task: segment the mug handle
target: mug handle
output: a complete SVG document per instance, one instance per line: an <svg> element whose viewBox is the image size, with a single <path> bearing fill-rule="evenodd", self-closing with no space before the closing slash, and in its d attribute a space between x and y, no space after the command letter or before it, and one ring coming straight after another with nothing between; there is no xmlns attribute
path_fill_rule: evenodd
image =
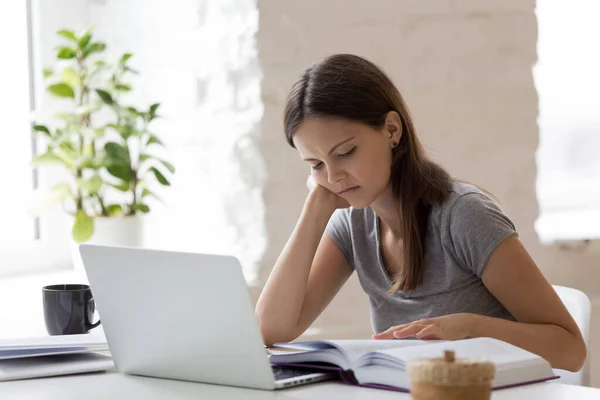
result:
<svg viewBox="0 0 600 400"><path fill-rule="evenodd" d="M95 310L95 302L93 298L90 298L87 303L86 308L87 313L92 314L92 316ZM95 328L101 324L101 320L99 320L91 325L88 321L89 321L86 314L85 324L88 331L94 328Z"/></svg>

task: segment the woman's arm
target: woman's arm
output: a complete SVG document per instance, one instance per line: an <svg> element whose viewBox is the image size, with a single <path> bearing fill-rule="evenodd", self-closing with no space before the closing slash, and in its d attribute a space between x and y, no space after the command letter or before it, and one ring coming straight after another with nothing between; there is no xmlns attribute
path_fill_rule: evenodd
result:
<svg viewBox="0 0 600 400"><path fill-rule="evenodd" d="M373 336L377 339L385 339L409 337L416 337L420 339L432 339L453 340L471 337L490 337L502 340L537 354L550 362L553 367L575 372L581 369L587 356L587 350L579 328L549 282L544 277L517 237L510 237L502 242L493 252L488 262L482 277L484 284L515 318L518 322L468 313L453 314L435 318L424 319L410 323L392 327L384 332Z"/></svg>
<svg viewBox="0 0 600 400"><path fill-rule="evenodd" d="M318 188L309 195L296 227L277 261L259 298L256 308L256 313L264 342L269 345L275 342L285 342L294 340L307 329L332 299L352 273L352 268L341 251L325 232L325 228L335 208L335 194L325 192L325 188Z"/></svg>
<svg viewBox="0 0 600 400"><path fill-rule="evenodd" d="M502 242L492 254L482 277L483 283L498 300L508 309L518 322L513 322L495 318L478 316L472 326L472 336L485 336L494 337L516 345L544 357L555 367L572 371L579 371L584 363L588 353L580 331L576 323L549 282L544 277L520 241L514 236Z"/></svg>

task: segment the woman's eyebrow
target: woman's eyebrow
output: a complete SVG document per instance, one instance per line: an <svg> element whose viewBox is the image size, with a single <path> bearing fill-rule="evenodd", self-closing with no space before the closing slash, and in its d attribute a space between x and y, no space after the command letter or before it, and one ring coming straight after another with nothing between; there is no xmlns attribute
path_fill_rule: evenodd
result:
<svg viewBox="0 0 600 400"><path fill-rule="evenodd" d="M355 138L355 136L353 136L340 142L333 146L328 153L329 154L333 153L333 150L334 152L336 148L349 141ZM313 158L305 158L304 161L320 161Z"/></svg>

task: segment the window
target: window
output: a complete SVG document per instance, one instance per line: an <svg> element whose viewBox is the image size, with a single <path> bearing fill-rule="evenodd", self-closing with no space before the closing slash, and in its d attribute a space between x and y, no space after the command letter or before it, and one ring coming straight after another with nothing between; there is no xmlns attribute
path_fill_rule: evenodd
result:
<svg viewBox="0 0 600 400"><path fill-rule="evenodd" d="M588 0L572 0L568 1L538 0L536 8L538 23L538 63L534 69L534 78L539 96L539 114L540 144L537 156L538 172L537 190L540 209L540 216L536 223L536 229L542 242L595 239L600 239L600 99L600 54L597 50L597 39L600 35L600 2Z"/></svg>
<svg viewBox="0 0 600 400"><path fill-rule="evenodd" d="M0 83L2 90L0 97L0 112L1 116L0 137L2 141L0 148L0 171L2 171L0 206L2 213L2 224L0 224L0 275L24 272L68 265L68 253L64 248L66 234L62 236L63 247L57 246L47 228L53 217L35 219L27 214L27 206L37 182L37 174L31 169L30 164L35 145L31 131L30 113L33 108L34 95L30 25L30 3L21 1L0 2L0 50L2 54L0 65Z"/></svg>

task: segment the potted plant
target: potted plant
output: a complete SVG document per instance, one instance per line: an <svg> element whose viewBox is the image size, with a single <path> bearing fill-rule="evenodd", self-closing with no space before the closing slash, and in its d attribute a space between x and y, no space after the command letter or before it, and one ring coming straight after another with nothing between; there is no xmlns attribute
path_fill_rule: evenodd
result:
<svg viewBox="0 0 600 400"><path fill-rule="evenodd" d="M71 236L75 243L98 242L132 245L141 245L140 216L151 211L147 200L155 196L153 189L157 184L170 186L169 176L176 170L171 163L154 155L165 146L149 129L157 116L158 102L142 109L123 102L123 96L133 89L128 77L136 72L129 65L130 53L122 54L113 65L103 58L107 45L93 39L92 28L81 32L62 30L56 32L64 41L56 50L57 64L55 70L45 69L46 91L60 101L54 103L62 110L53 115L52 121L35 121L33 129L41 140L43 149L31 162L34 167L54 165L66 172L64 180L44 192L39 212L53 204L60 203L65 211L72 216Z"/></svg>

